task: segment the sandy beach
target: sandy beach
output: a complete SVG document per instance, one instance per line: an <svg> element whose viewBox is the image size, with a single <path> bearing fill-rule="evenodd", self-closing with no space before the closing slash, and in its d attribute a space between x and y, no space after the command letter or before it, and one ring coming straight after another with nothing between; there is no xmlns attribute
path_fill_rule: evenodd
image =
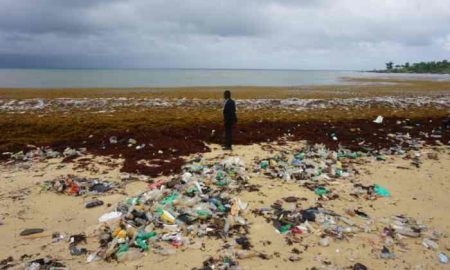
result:
<svg viewBox="0 0 450 270"><path fill-rule="evenodd" d="M450 269L450 38L450 0L366 1L347 0L293 1L280 0L258 1L208 1L104 0L60 1L0 0L0 205L0 270L156 269L205 270L301 269L310 270L433 270Z"/></svg>
<svg viewBox="0 0 450 270"><path fill-rule="evenodd" d="M231 87L237 101L239 121L235 131L235 147L231 153L220 149L222 137L220 88L190 89L75 89L58 90L54 89L0 89L1 152L0 175L0 233L4 240L0 248L0 269L25 269L35 260L49 256L69 269L137 269L153 267L164 269L222 269L224 264L232 269L447 269L449 265L439 262L439 254L450 255L450 219L448 215L450 183L450 128L445 124L450 112L450 83L434 81L406 81L349 79L349 85L305 87L304 91L295 88ZM107 244L99 243L105 225L98 221L103 214L117 211L119 203L159 190L166 196L184 192L196 181L203 185L194 197L200 197L213 213L205 219L200 218L193 225L163 220L155 205L163 205L164 210L180 215L181 204L189 197L185 194L167 206L159 198L129 205L153 210L144 227L129 222L126 239L139 258L118 262L119 244L111 242L120 237L110 232ZM113 188L103 192L87 192L74 196L68 188L56 193L54 179L74 178L95 179L109 183ZM130 227L156 233L156 237L148 240L148 250L142 252L135 246L136 233L129 233ZM87 249L79 254L72 254L71 235L83 234L87 238L74 246ZM108 225L113 232L121 222L136 221L130 211ZM225 210L218 211L211 198L223 198ZM232 217L229 234L219 221ZM388 197L373 191L375 184L390 192ZM84 206L95 198L104 203L91 209ZM23 230L38 228L44 230L23 236ZM224 184L218 180L219 166L225 173ZM195 181L181 180L187 173L197 177ZM306 210L314 212L314 220L305 217ZM204 166L202 173L191 169L195 166ZM378 116L384 116L381 122L373 123ZM109 249L114 251L108 257L103 253ZM318 188L325 188L326 194L319 194ZM303 214L299 221L291 216ZM201 233L202 225L206 226L206 233ZM250 246L241 243L244 238Z"/></svg>

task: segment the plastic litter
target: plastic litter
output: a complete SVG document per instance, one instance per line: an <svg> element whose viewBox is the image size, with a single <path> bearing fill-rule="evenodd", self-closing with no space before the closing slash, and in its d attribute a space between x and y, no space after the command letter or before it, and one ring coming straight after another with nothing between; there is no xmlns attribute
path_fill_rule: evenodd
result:
<svg viewBox="0 0 450 270"><path fill-rule="evenodd" d="M331 151L323 145L317 144L312 146L308 145L299 149L295 149L291 151L282 151L274 156L261 160L256 158L255 163L254 172L262 174L272 179L280 179L286 181L294 181L303 185L320 196L327 195L328 199L336 198L336 195L327 189L328 182L338 178L346 178L351 176L353 172L352 166L348 163L350 159L355 159L363 154L353 152L343 149L336 151Z"/></svg>
<svg viewBox="0 0 450 270"><path fill-rule="evenodd" d="M103 259L114 259L121 261L139 257L142 253L147 251L166 256L174 254L177 248L191 246L192 238L209 236L222 237L232 237L238 233L241 237L236 238L236 243L245 249L251 247L249 240L241 235L247 225L246 219L242 216L249 205L235 196L247 185L248 177L245 170L245 165L239 158L231 157L218 162L207 163L197 160L184 166L181 174L173 176L167 180L155 182L149 185L149 190L145 191L118 204L113 212L104 214L99 218L99 222L109 222L101 227L103 231L99 236L101 245L97 254ZM133 248L133 256L127 255Z"/></svg>
<svg viewBox="0 0 450 270"><path fill-rule="evenodd" d="M87 254L87 250L84 248L79 248L75 246L71 246L69 247L70 253L73 256L78 256L82 255Z"/></svg>
<svg viewBox="0 0 450 270"><path fill-rule="evenodd" d="M383 117L382 116L378 116L373 122L377 124L381 124L383 121Z"/></svg>
<svg viewBox="0 0 450 270"><path fill-rule="evenodd" d="M393 259L395 258L395 254L390 252L390 250L385 246L383 246L383 250L382 248L380 256L383 259Z"/></svg>
<svg viewBox="0 0 450 270"><path fill-rule="evenodd" d="M121 217L122 215L122 213L120 212L115 211L108 213L104 214L100 217L98 218L99 222L106 222L108 221L117 219Z"/></svg>
<svg viewBox="0 0 450 270"><path fill-rule="evenodd" d="M374 190L377 195L384 197L389 197L391 195L389 191L386 189L377 184L374 185Z"/></svg>
<svg viewBox="0 0 450 270"><path fill-rule="evenodd" d="M109 139L109 143L112 144L117 144L118 142L118 140L116 136L111 136Z"/></svg>
<svg viewBox="0 0 450 270"><path fill-rule="evenodd" d="M322 187L317 187L314 191L316 195L321 196L323 196L327 194L328 192L328 190L326 188Z"/></svg>
<svg viewBox="0 0 450 270"><path fill-rule="evenodd" d="M61 193L74 196L77 196L89 194L93 195L113 191L117 186L116 184L105 181L102 181L98 179L94 179L84 178L72 175L65 176L61 176L51 181L45 181L42 186L42 190L50 190L57 193Z"/></svg>
<svg viewBox="0 0 450 270"><path fill-rule="evenodd" d="M85 208L92 208L103 205L104 203L103 201L96 199L94 200L89 201L85 204Z"/></svg>
<svg viewBox="0 0 450 270"><path fill-rule="evenodd" d="M330 239L328 237L324 237L319 240L319 245L324 247L329 246L330 242Z"/></svg>
<svg viewBox="0 0 450 270"><path fill-rule="evenodd" d="M438 255L439 262L442 264L448 264L449 260L448 256L444 253L442 252L441 251Z"/></svg>
<svg viewBox="0 0 450 270"><path fill-rule="evenodd" d="M430 239L426 238L424 238L422 242L422 245L426 248L430 249L435 250L439 248L439 245L434 241Z"/></svg>
<svg viewBox="0 0 450 270"><path fill-rule="evenodd" d="M25 229L22 231L20 233L21 236L26 236L35 234L44 232L44 229L40 228L32 228L28 229Z"/></svg>
<svg viewBox="0 0 450 270"><path fill-rule="evenodd" d="M53 269L67 269L65 265L58 261L50 257L44 257L46 258L37 259L30 262L25 263L25 269L29 270L34 269L32 270Z"/></svg>

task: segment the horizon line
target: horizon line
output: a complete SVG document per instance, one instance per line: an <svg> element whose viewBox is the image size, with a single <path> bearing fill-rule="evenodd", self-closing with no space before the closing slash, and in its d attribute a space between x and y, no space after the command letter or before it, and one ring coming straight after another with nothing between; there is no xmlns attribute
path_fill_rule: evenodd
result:
<svg viewBox="0 0 450 270"><path fill-rule="evenodd" d="M116 68L112 67L108 68L102 67L94 68L96 67L0 67L0 70L10 69L13 70L238 70L250 70L273 71L352 71L356 72L363 71L369 71L371 70L353 69L305 69L283 68L183 68L179 67L151 68Z"/></svg>

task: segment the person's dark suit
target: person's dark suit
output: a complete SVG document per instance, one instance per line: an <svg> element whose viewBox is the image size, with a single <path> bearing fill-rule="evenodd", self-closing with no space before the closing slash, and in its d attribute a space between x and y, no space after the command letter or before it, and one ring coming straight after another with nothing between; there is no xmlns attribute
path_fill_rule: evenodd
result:
<svg viewBox="0 0 450 270"><path fill-rule="evenodd" d="M236 108L234 100L228 98L225 102L223 110L224 121L225 135L225 145L223 145L227 148L231 148L232 144L232 130L233 126L237 121L236 112Z"/></svg>

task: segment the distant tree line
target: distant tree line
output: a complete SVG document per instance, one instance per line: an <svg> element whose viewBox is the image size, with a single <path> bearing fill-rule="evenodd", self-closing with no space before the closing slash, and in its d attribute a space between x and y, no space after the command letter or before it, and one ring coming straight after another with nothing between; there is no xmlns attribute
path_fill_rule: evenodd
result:
<svg viewBox="0 0 450 270"><path fill-rule="evenodd" d="M431 73L446 74L450 74L450 63L447 59L442 61L420 62L411 64L408 62L402 65L397 64L394 65L393 61L386 63L386 70L377 70L374 72L389 73Z"/></svg>

